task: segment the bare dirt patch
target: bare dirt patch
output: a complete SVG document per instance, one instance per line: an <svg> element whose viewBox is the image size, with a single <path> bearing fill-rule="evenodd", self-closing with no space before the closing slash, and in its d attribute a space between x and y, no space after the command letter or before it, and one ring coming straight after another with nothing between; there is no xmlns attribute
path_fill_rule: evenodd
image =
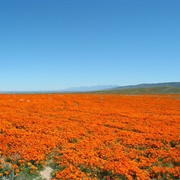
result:
<svg viewBox="0 0 180 180"><path fill-rule="evenodd" d="M44 167L46 168L42 171L40 173L43 179L48 180L52 179L51 178L51 176L50 175L53 170L51 169L53 168L46 166L48 167Z"/></svg>

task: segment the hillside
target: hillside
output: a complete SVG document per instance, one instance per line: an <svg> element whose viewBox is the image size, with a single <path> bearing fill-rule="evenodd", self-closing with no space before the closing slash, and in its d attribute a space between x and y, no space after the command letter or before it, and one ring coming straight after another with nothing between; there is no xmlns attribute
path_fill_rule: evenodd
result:
<svg viewBox="0 0 180 180"><path fill-rule="evenodd" d="M176 87L167 86L163 86L161 87L156 87L140 88L135 88L119 89L115 89L100 91L96 91L96 93L118 94L132 94L136 95L141 94L180 94L180 88Z"/></svg>
<svg viewBox="0 0 180 180"><path fill-rule="evenodd" d="M120 94L180 94L180 82L167 82L165 83L143 84L124 86L107 85L103 86L94 86L78 87L70 88L62 90L52 91L0 91L0 94L59 94L78 93L82 94L85 93L95 93Z"/></svg>
<svg viewBox="0 0 180 180"><path fill-rule="evenodd" d="M111 89L114 89L112 90L124 89L139 88L144 88L159 87L171 87L180 88L180 82L165 82L163 83L147 83L135 85L123 86L119 86Z"/></svg>

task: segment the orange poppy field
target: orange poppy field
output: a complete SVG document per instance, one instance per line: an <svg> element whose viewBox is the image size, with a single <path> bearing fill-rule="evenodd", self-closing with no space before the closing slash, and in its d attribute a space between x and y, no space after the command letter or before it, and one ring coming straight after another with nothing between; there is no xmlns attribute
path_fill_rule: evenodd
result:
<svg viewBox="0 0 180 180"><path fill-rule="evenodd" d="M0 95L0 179L12 176L12 171L14 179L24 173L24 180L33 177L33 174L37 174L45 167L49 166L54 170L51 174L52 180L59 179L65 180L72 179L86 180L91 179L126 179L130 180L169 179L180 179L180 95L141 95L137 96L129 95L84 94L62 94L12 95Z"/></svg>

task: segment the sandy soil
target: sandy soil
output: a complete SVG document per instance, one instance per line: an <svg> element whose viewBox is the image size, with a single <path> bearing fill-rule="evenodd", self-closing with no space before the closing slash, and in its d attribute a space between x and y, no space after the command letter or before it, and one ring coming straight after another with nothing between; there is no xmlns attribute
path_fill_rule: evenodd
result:
<svg viewBox="0 0 180 180"><path fill-rule="evenodd" d="M50 173L53 171L51 167L44 167L46 168L42 171L40 173L43 179L48 180L50 180L51 176L50 178Z"/></svg>

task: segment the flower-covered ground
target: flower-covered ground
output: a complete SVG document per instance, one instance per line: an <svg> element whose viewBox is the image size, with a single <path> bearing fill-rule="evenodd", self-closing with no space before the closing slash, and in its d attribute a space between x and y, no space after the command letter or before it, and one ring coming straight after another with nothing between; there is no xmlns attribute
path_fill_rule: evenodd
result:
<svg viewBox="0 0 180 180"><path fill-rule="evenodd" d="M137 179L141 180L156 179L180 179L180 95L145 95L137 96L121 95L63 94L54 94L50 95L44 94L40 95L0 95L0 179L42 179L39 172L46 166L50 166L54 171L51 173L52 179L82 179L86 180L91 179Z"/></svg>

